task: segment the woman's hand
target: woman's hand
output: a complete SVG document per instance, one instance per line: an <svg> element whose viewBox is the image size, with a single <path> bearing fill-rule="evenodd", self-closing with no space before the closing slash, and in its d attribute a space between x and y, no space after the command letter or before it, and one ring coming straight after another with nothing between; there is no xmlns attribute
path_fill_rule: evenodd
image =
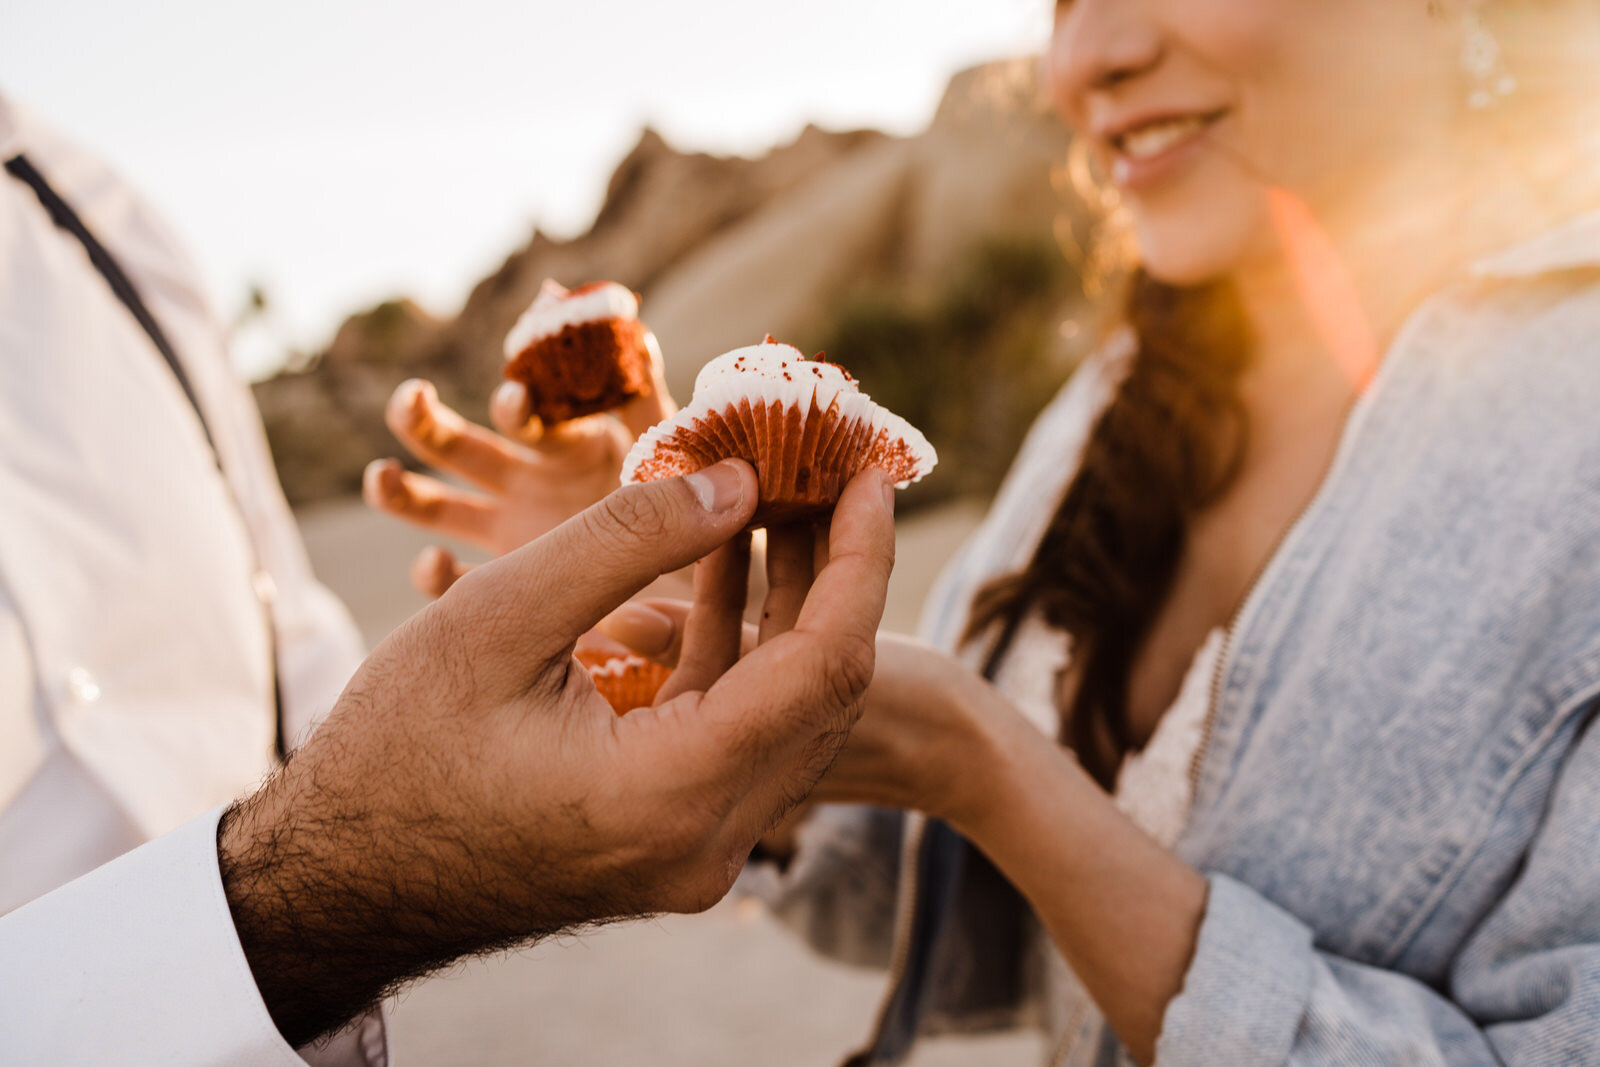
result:
<svg viewBox="0 0 1600 1067"><path fill-rule="evenodd" d="M491 421L498 433L471 422L441 402L431 382L410 379L395 390L385 414L389 428L413 455L439 470L483 491L463 490L431 476L407 472L397 459L379 459L367 467L363 489L368 505L441 535L465 541L497 556L510 552L551 530L617 488L623 459L639 433L677 411L662 378L662 362L652 336L646 335L653 355L654 383L651 392L610 413L545 428L532 414L525 387L509 381L496 390L490 406ZM441 596L467 569L446 548L425 549L412 566L412 584L429 597Z"/></svg>
<svg viewBox="0 0 1600 1067"><path fill-rule="evenodd" d="M1049 747L1053 742L1033 728L984 679L956 658L909 638L880 633L877 642L877 668L866 698L866 711L834 765L814 794L818 801L867 803L922 812L960 824L977 819L991 792L985 784L1003 773L1007 736Z"/></svg>
<svg viewBox="0 0 1600 1067"><path fill-rule="evenodd" d="M956 658L909 638L883 633L877 637L876 670L865 700L865 712L830 770L812 794L812 802L864 803L923 812L960 824L978 824L986 814L986 806L997 793L988 784L1006 772L1005 761L1017 746L1054 747L978 674ZM648 600L625 605L601 623L601 632L638 653L673 666L678 662L690 606L678 601ZM769 549L769 568L780 602L802 582L783 582L784 559L798 565L799 551L787 551L777 535ZM743 642L746 652L763 643L759 627L746 625Z"/></svg>

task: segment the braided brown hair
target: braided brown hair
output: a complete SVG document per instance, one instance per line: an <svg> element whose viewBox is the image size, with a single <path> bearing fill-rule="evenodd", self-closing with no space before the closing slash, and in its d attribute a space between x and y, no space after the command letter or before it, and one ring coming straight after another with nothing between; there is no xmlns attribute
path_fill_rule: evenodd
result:
<svg viewBox="0 0 1600 1067"><path fill-rule="evenodd" d="M1031 562L1019 572L993 580L975 596L966 637L970 641L993 633L990 668L997 664L1021 621L1032 609L1071 638L1077 689L1063 716L1063 737L1095 780L1110 790L1122 758L1133 746L1127 704L1132 664L1171 588L1193 517L1223 494L1237 476L1249 427L1237 386L1252 347L1242 312L1230 287L1222 283L1194 289L1173 288L1137 271L1128 282L1125 320L1138 339L1132 367L1090 434L1081 462Z"/></svg>

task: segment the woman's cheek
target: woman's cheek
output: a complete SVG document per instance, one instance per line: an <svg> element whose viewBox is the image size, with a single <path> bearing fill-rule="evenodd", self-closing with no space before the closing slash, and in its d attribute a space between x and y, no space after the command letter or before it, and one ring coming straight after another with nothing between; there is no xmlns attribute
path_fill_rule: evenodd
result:
<svg viewBox="0 0 1600 1067"><path fill-rule="evenodd" d="M1304 39L1316 16L1303 9L1327 7L1326 0L1161 0L1170 35L1192 53L1208 60L1218 71L1239 74L1271 66L1274 57L1294 49L1297 42Z"/></svg>

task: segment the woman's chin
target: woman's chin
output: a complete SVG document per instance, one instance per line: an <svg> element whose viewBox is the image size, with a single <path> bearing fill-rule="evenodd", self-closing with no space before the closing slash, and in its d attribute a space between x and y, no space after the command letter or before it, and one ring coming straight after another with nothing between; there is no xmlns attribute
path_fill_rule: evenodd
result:
<svg viewBox="0 0 1600 1067"><path fill-rule="evenodd" d="M1159 282L1181 288L1197 287L1233 276L1261 254L1261 229L1267 222L1254 204L1242 205L1223 202L1203 211L1192 210L1135 216L1135 230L1140 263L1146 273Z"/></svg>

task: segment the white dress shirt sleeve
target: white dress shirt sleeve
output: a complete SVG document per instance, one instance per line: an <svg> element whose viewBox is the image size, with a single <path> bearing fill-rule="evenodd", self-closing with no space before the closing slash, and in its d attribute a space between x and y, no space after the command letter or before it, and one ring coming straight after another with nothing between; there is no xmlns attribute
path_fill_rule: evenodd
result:
<svg viewBox="0 0 1600 1067"><path fill-rule="evenodd" d="M184 1067L204 1065L283 1065L287 1067L383 1067L387 1059L382 1023L375 1013L326 1047L298 1053L283 1040L262 1001L240 945L222 887L215 841L221 807L0 918L0 1064L118 1063Z"/></svg>

